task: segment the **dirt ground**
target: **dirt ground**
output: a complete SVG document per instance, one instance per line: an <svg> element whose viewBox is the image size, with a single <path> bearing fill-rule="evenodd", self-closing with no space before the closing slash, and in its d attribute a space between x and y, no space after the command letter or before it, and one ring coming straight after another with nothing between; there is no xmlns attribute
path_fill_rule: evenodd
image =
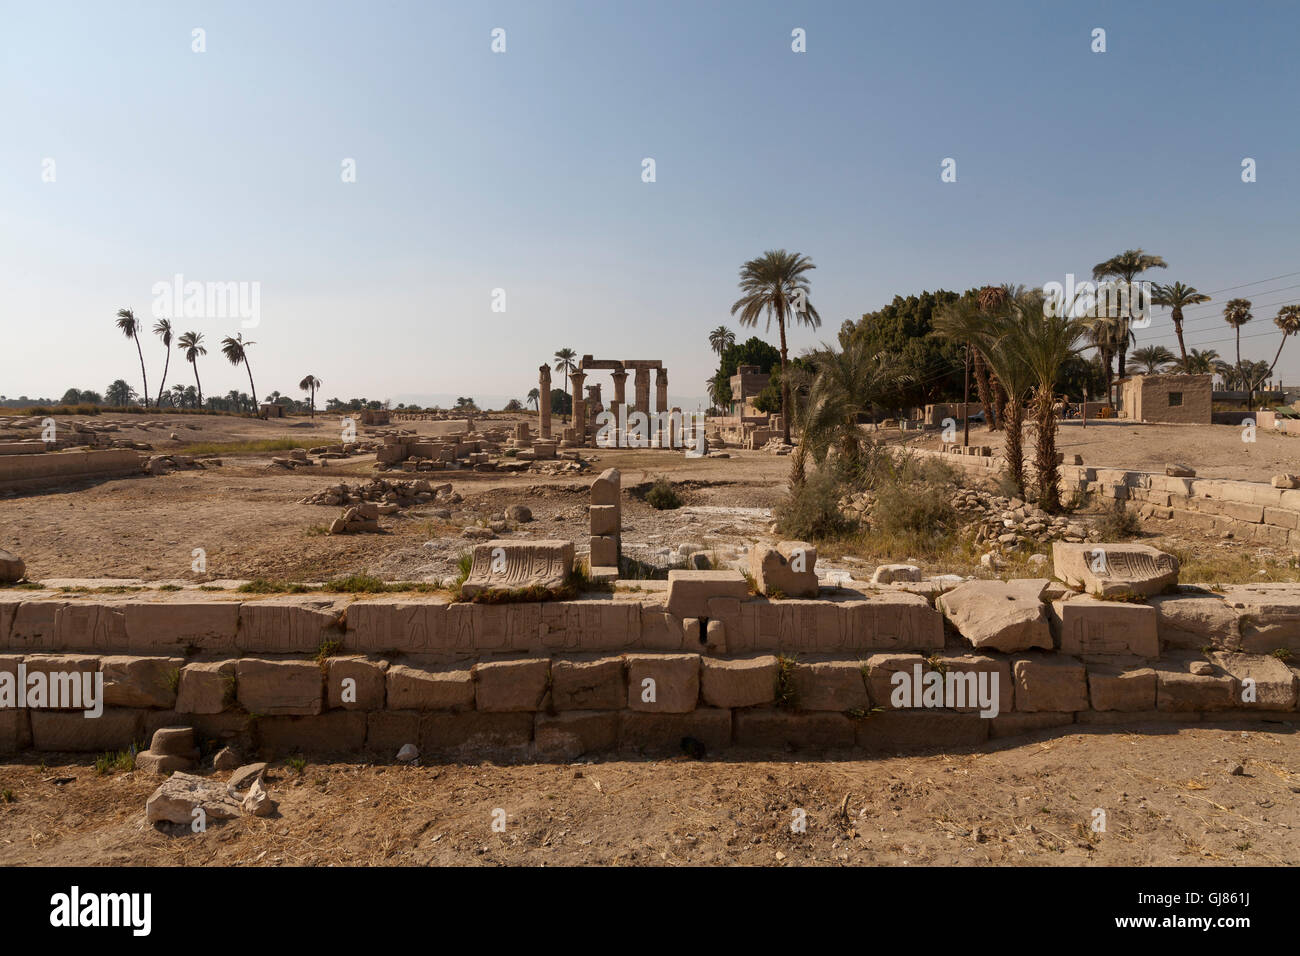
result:
<svg viewBox="0 0 1300 956"><path fill-rule="evenodd" d="M612 759L589 763L503 766L489 763L416 766L309 762L301 771L273 763L266 782L279 807L275 816L215 823L203 834L155 829L145 821L144 806L159 780L137 772L96 774L92 759L46 755L44 763L0 763L0 865L711 865L1300 865L1300 747L1291 725L1244 723L1218 726L1148 727L1143 732L1042 734L1005 742L984 752L875 759L689 760ZM505 810L505 833L492 832L493 811ZM806 812L806 833L794 832L797 809Z"/></svg>
<svg viewBox="0 0 1300 956"><path fill-rule="evenodd" d="M500 474L459 471L424 473L434 481L449 481L463 498L448 521L434 516L435 506L410 508L382 520L380 535L329 535L324 530L343 509L300 503L301 499L339 481L365 482L375 475L373 454L287 472L267 466L273 453L221 453L222 467L108 481L0 499L5 546L25 558L29 578L121 578L176 582L258 577L289 582L316 582L353 573L373 574L390 581L438 582L454 575L458 558L473 544L461 532L502 514L510 504L527 504L536 520L510 528L504 537L569 538L585 545L589 482L602 468L618 467L629 492L661 475L676 483L686 504L677 511L655 511L631 493L626 498L623 522L624 552L653 564L689 541L724 558L741 556L756 539L770 536L771 509L784 495L790 462L786 456L728 448L726 459L688 459L680 453L657 450L582 450L589 469L577 475ZM1265 480L1278 471L1296 471L1300 446L1293 438L1258 432L1256 444L1241 443L1238 427L1154 425L1108 422L1063 426L1060 447L1090 464L1161 470L1167 460L1190 460L1201 474ZM157 427L124 430L121 437L150 442L158 453L175 452L197 443L224 443L289 438L311 444L338 441L337 416L271 421L232 417L159 415ZM1226 553L1242 563L1226 580L1254 580L1256 558L1269 565L1260 579L1296 580L1286 553L1154 521L1146 529L1150 543L1221 562ZM866 575L878 561L915 559L927 573L983 573L974 567L917 555L857 555L834 549L818 567ZM193 548L205 549L207 573L190 571ZM971 441L1000 444L1001 436L974 429ZM394 426L427 433L429 422L400 422ZM500 416L500 421L536 420L531 416ZM411 475L388 471L382 476L400 480Z"/></svg>

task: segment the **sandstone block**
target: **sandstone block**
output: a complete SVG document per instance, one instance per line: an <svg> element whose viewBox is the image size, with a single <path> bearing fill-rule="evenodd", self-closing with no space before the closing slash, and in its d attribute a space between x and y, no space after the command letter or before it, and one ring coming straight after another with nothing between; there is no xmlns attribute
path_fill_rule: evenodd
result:
<svg viewBox="0 0 1300 956"><path fill-rule="evenodd" d="M388 663L384 659L355 656L328 658L326 662L326 686L328 706L332 709L359 710L376 710L384 708Z"/></svg>
<svg viewBox="0 0 1300 956"><path fill-rule="evenodd" d="M544 657L522 659L480 662L473 667L476 684L476 706L479 711L494 712L536 711L542 708L549 680L550 661Z"/></svg>
<svg viewBox="0 0 1300 956"><path fill-rule="evenodd" d="M756 582L759 592L768 595L779 593L787 597L799 597L816 598L818 591L818 584L815 568L817 550L811 543L799 541L782 541L774 548L759 544L751 548L749 561L750 573Z"/></svg>
<svg viewBox="0 0 1300 956"><path fill-rule="evenodd" d="M457 710L473 708L475 699L475 686L471 670L437 665L393 664L388 668L386 702L390 710Z"/></svg>
<svg viewBox="0 0 1300 956"><path fill-rule="evenodd" d="M876 707L892 708L891 700L895 686L893 675L899 672L913 674L915 666L927 667L926 658L919 654L911 653L882 653L870 655L866 658L867 682L872 705Z"/></svg>
<svg viewBox="0 0 1300 956"><path fill-rule="evenodd" d="M1013 659L1013 672L1015 683L1015 706L1018 711L1034 712L1038 711L1057 712L1085 710L1088 706L1088 692L1085 668L1077 659L1043 655L1026 655Z"/></svg>
<svg viewBox="0 0 1300 956"><path fill-rule="evenodd" d="M933 710L895 710L871 713L868 718L854 722L857 746L872 752L905 752L981 745L987 739L992 721L973 714L963 714Z"/></svg>
<svg viewBox="0 0 1300 956"><path fill-rule="evenodd" d="M1040 712L1036 713L1012 713L1000 714L990 721L989 734L990 738L999 738L1019 736L1070 725L1074 722L1074 713L1057 713Z"/></svg>
<svg viewBox="0 0 1300 956"><path fill-rule="evenodd" d="M618 505L592 505L590 509L590 531L592 536L617 536L620 532L620 515Z"/></svg>
<svg viewBox="0 0 1300 956"><path fill-rule="evenodd" d="M802 711L827 711L840 712L869 709L870 703L864 672L865 662L855 660L796 662L791 672L795 706Z"/></svg>
<svg viewBox="0 0 1300 956"><path fill-rule="evenodd" d="M795 713L774 708L756 708L736 712L733 716L733 738L736 746L757 748L767 750L818 750L848 748L855 746L855 723L843 714L826 712Z"/></svg>
<svg viewBox="0 0 1300 956"><path fill-rule="evenodd" d="M419 749L426 753L480 755L486 752L525 755L531 746L535 714L526 712L494 713L478 711L469 711L461 713L421 715Z"/></svg>
<svg viewBox="0 0 1300 956"><path fill-rule="evenodd" d="M291 595L243 603L239 610L239 622L235 645L242 652L284 654L315 654L325 642L341 640L343 636L340 625L341 608L331 599Z"/></svg>
<svg viewBox="0 0 1300 956"><path fill-rule="evenodd" d="M1193 666L1207 663L1203 656L1185 654L1164 658L1154 664L1157 676L1157 711L1213 711L1228 710L1238 706L1239 698L1235 678L1216 665L1209 666L1210 673L1193 673Z"/></svg>
<svg viewBox="0 0 1300 956"><path fill-rule="evenodd" d="M732 711L725 709L702 707L688 713L649 713L625 710L619 712L619 749L643 752L680 754L686 749L683 745L686 740L696 741L704 747L707 755L714 755L730 747L732 732Z"/></svg>
<svg viewBox="0 0 1300 956"><path fill-rule="evenodd" d="M190 714L217 714L222 712L235 697L236 675L236 661L232 660L190 662L181 669L175 708L178 712Z"/></svg>
<svg viewBox="0 0 1300 956"><path fill-rule="evenodd" d="M701 659L701 673L700 684L703 702L709 706L727 708L747 707L771 703L775 700L778 666L777 658L771 654L746 658L728 659L705 657Z"/></svg>
<svg viewBox="0 0 1300 956"><path fill-rule="evenodd" d="M318 715L322 708L322 675L320 667L314 661L241 658L236 663L236 689L238 702L247 712L262 715Z"/></svg>
<svg viewBox="0 0 1300 956"><path fill-rule="evenodd" d="M618 657L605 657L590 660L556 659L551 663L551 691L552 705L556 711L593 711L616 710L626 705L626 692L623 660Z"/></svg>
<svg viewBox="0 0 1300 956"><path fill-rule="evenodd" d="M1156 709L1156 672L1151 667L1143 667L1135 660L1122 663L1089 663L1087 667L1088 686L1092 709L1098 711L1144 712Z"/></svg>
<svg viewBox="0 0 1300 956"><path fill-rule="evenodd" d="M739 571L724 570L718 571L701 571L669 570L666 613L681 618L709 618L709 600L716 598L732 598L742 602L749 597L747 582Z"/></svg>
<svg viewBox="0 0 1300 956"><path fill-rule="evenodd" d="M139 654L197 651L232 653L235 649L235 637L239 622L240 604L233 602L169 602L140 600L123 604L128 644L126 650Z"/></svg>
<svg viewBox="0 0 1300 956"><path fill-rule="evenodd" d="M126 708L109 708L96 718L85 717L81 712L30 710L31 733L34 749L42 751L83 752L98 752L124 750L142 738L141 710Z"/></svg>
<svg viewBox="0 0 1300 956"><path fill-rule="evenodd" d="M1249 710L1291 711L1296 709L1297 693L1300 683L1294 671L1280 660L1270 655L1252 655L1236 653L1218 652L1210 655L1215 664L1236 681L1237 691L1237 707Z"/></svg>
<svg viewBox="0 0 1300 956"><path fill-rule="evenodd" d="M596 711L571 710L553 715L538 712L535 717L534 740L538 756L544 759L573 760L584 754L612 750L617 747L619 730L619 712L615 710Z"/></svg>
<svg viewBox="0 0 1300 956"><path fill-rule="evenodd" d="M486 591L506 591L533 587L556 589L563 587L573 570L574 549L572 541L551 540L525 541L494 539L475 545L470 574L461 587L462 594L472 598Z"/></svg>
<svg viewBox="0 0 1300 956"><path fill-rule="evenodd" d="M1166 647L1196 649L1209 645L1226 649L1240 647L1240 633L1238 621L1241 611L1233 608L1224 596L1203 592L1183 592L1155 596L1150 599L1150 604L1156 611L1158 636Z"/></svg>
<svg viewBox="0 0 1300 956"><path fill-rule="evenodd" d="M107 706L172 708L176 702L183 659L178 657L140 657L121 655L101 657L100 669L104 676L104 701Z"/></svg>
<svg viewBox="0 0 1300 956"><path fill-rule="evenodd" d="M272 754L282 754L298 751L313 753L345 753L362 749L365 743L367 728L367 715L359 712L335 710L312 716L274 716L258 722L259 740L263 751Z"/></svg>
<svg viewBox="0 0 1300 956"><path fill-rule="evenodd" d="M699 695L700 656L696 654L628 654L626 660L628 677L627 706L632 710L656 713L685 713L695 709Z"/></svg>
<svg viewBox="0 0 1300 956"><path fill-rule="evenodd" d="M1154 607L1124 602L1100 600L1086 595L1077 595L1051 604L1053 624L1057 632L1060 652L1072 655L1111 655L1153 658L1159 656L1160 644L1157 629L1157 612Z"/></svg>

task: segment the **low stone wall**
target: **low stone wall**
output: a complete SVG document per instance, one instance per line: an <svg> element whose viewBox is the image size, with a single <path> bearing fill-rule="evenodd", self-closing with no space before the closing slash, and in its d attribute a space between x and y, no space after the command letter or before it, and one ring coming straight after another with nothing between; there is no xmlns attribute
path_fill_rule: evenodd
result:
<svg viewBox="0 0 1300 956"><path fill-rule="evenodd" d="M1131 501L1143 517L1166 520L1210 532L1233 532L1239 539L1277 547L1300 548L1300 489L1282 489L1261 483L1201 478L1180 478L1154 473L1064 464L1060 466L1062 495L1078 492L1096 494L1107 498ZM1003 471L1005 464L1002 458L914 449L915 454L939 457L951 466L974 476L994 478Z"/></svg>
<svg viewBox="0 0 1300 956"><path fill-rule="evenodd" d="M19 491L59 485L75 481L125 476L140 473L142 468L142 456L135 451L127 449L109 449L40 454L18 454L0 455L0 491Z"/></svg>
<svg viewBox="0 0 1300 956"><path fill-rule="evenodd" d="M677 752L690 737L711 754L729 748L895 751L980 745L987 740L1058 726L1261 719L1295 723L1300 672L1287 661L1300 658L1300 586L1234 586L1219 592L1186 588L1136 603L1097 600L1044 580L987 585L1016 588L1014 614L991 628L986 614L967 618L958 600L928 584L836 591L819 600L771 600L718 594L717 580L701 576L669 592L620 592L570 601L496 605L453 603L429 597L356 599L309 595L243 600L233 593L181 592L83 596L0 590L0 673L93 673L103 676L105 710L93 719L76 710L0 709L0 750L105 751L148 740L158 726L192 725L211 746L233 743L267 753L372 751L389 754L409 742L428 754L477 754L501 749L522 758L563 759L610 750ZM899 700L898 688L912 679L968 688L965 698ZM990 690L983 704L976 697L980 679Z"/></svg>

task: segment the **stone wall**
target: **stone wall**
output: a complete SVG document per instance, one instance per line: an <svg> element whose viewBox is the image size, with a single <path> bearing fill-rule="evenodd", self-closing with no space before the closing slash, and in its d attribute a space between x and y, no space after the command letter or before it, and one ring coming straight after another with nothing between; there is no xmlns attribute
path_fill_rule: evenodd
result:
<svg viewBox="0 0 1300 956"><path fill-rule="evenodd" d="M136 451L125 449L73 451L62 453L0 455L0 491L22 491L55 486L75 481L117 477L141 473L143 457Z"/></svg>
<svg viewBox="0 0 1300 956"><path fill-rule="evenodd" d="M697 572L662 589L531 604L474 604L421 596L352 599L318 594L240 600L236 593L162 592L116 595L0 590L0 672L98 672L104 679L106 710L96 719L75 711L0 709L0 750L104 751L147 740L158 726L192 725L209 745L235 743L273 755L294 751L391 753L407 742L430 754L507 750L525 758L562 759L613 749L676 752L688 736L712 753L728 748L893 751L979 745L988 739L1074 724L1269 720L1295 723L1300 672L1289 660L1300 659L1300 586L1233 586L1219 592L1186 588L1137 603L1098 600L1046 581L970 582L944 594L932 583L829 591L818 601L751 598L723 572ZM996 674L996 716L982 717L971 699L941 707L895 706L896 673L962 682ZM1009 612L1003 620L969 612L970 591Z"/></svg>

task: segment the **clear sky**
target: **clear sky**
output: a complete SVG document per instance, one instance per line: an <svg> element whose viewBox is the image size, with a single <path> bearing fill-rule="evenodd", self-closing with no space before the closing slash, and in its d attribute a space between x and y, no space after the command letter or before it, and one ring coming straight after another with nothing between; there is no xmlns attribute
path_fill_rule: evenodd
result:
<svg viewBox="0 0 1300 956"><path fill-rule="evenodd" d="M1004 282L1042 285L1138 245L1171 263L1153 278L1184 281L1215 297L1189 313L1188 345L1233 353L1221 306L1233 294L1254 298L1257 318L1242 331L1246 356L1271 359L1280 335L1271 321L1281 303L1300 301L1300 126L1298 122L1300 3L1011 3L545 2L494 3L186 2L70 3L0 2L0 393L59 396L68 386L101 390L119 376L140 387L136 351L112 326L116 309L130 305L152 325L153 285L181 273L187 281L259 282L260 322L244 331L259 393L292 393L307 372L324 380L323 398L524 397L540 364L562 346L605 357L663 359L674 400L692 408L714 366L706 333L729 320L740 263L770 247L798 250L816 261L812 297L825 325L791 335L792 352L833 337L841 322L910 292ZM206 335L210 353L199 368L209 395L248 385L220 356L219 338L242 328L237 317L176 320ZM1288 343L1279 368L1287 382L1300 381L1300 342ZM1159 317L1138 344L1174 344L1167 318ZM162 345L146 341L152 390L162 366ZM957 182L940 182L942 159L956 159ZM183 361L173 360L170 382L192 381ZM1257 182L1242 183L1243 158L1257 161ZM1106 29L1106 53L1091 52L1093 29ZM506 52L492 53L492 29L505 29ZM791 51L793 29L806 30L806 53ZM656 182L641 181L645 157L655 159ZM356 182L342 182L343 160L355 159ZM205 30L206 52L192 52L194 28ZM505 289L505 312L492 311L493 289Z"/></svg>

